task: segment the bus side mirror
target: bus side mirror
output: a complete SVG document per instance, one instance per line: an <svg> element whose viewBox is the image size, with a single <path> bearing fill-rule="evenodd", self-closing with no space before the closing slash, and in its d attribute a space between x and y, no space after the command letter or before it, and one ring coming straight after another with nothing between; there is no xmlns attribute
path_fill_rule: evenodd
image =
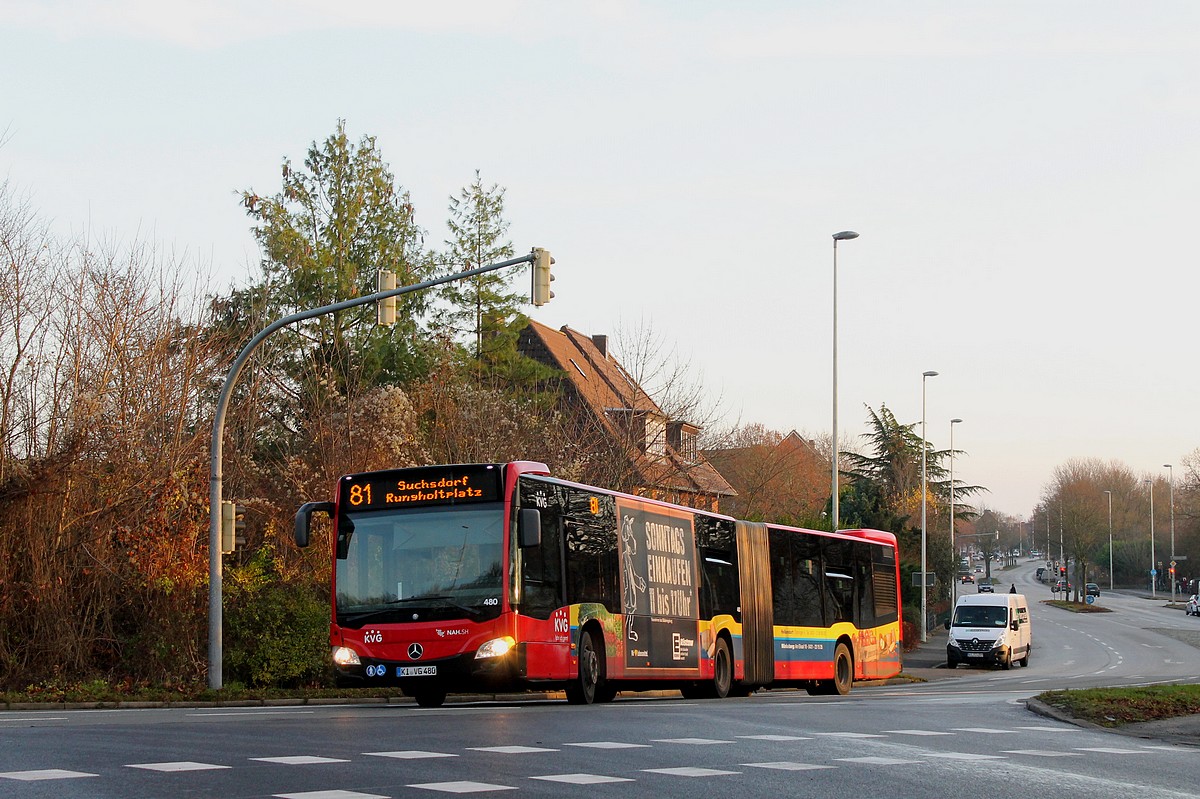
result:
<svg viewBox="0 0 1200 799"><path fill-rule="evenodd" d="M522 548L537 547L541 545L541 526L540 511L535 508L521 508L518 514L518 545Z"/></svg>
<svg viewBox="0 0 1200 799"><path fill-rule="evenodd" d="M294 537L296 545L301 548L307 547L309 543L311 519L313 512L322 512L332 517L334 512L334 502L309 502L302 505L296 514L295 521Z"/></svg>

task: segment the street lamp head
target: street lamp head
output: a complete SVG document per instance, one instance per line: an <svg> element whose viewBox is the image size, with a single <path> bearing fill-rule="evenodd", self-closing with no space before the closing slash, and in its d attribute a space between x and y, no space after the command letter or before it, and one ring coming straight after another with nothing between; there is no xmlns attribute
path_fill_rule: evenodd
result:
<svg viewBox="0 0 1200 799"><path fill-rule="evenodd" d="M1164 464L1163 467L1165 468L1172 469L1174 465L1170 464Z"/></svg>
<svg viewBox="0 0 1200 799"><path fill-rule="evenodd" d="M857 232L846 230L833 234L833 239L836 241L852 240L860 236Z"/></svg>
<svg viewBox="0 0 1200 799"><path fill-rule="evenodd" d="M954 418L950 420L951 425L952 424L961 423L963 420L960 418Z"/></svg>
<svg viewBox="0 0 1200 799"><path fill-rule="evenodd" d="M931 377L938 376L939 372L930 370L923 372L923 377Z"/></svg>

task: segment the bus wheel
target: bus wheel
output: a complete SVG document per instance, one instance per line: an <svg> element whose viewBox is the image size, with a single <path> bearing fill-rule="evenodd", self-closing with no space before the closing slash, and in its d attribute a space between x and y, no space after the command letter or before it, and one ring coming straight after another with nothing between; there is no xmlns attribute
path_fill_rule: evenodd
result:
<svg viewBox="0 0 1200 799"><path fill-rule="evenodd" d="M446 692L443 690L426 690L414 692L414 698L417 705L421 707L441 707L446 697Z"/></svg>
<svg viewBox="0 0 1200 799"><path fill-rule="evenodd" d="M601 657L596 649L590 631L583 631L581 638L579 652L579 672L577 678L568 685L566 691L568 702L572 704L593 704L597 698L597 690L602 680L602 668Z"/></svg>
<svg viewBox="0 0 1200 799"><path fill-rule="evenodd" d="M853 662L848 647L844 644L838 644L835 650L834 667L834 679L827 684L827 693L844 696L850 693L853 680Z"/></svg>
<svg viewBox="0 0 1200 799"><path fill-rule="evenodd" d="M726 698L730 693L733 681L733 666L731 654L726 639L718 637L714 653L714 669L713 692L717 698Z"/></svg>

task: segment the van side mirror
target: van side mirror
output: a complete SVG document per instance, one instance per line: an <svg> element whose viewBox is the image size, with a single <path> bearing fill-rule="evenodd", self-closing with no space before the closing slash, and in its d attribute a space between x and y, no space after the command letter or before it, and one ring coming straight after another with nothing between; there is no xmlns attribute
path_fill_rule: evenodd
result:
<svg viewBox="0 0 1200 799"><path fill-rule="evenodd" d="M1010 629L1013 631L1019 631L1019 620L1013 620L1010 624Z"/></svg>
<svg viewBox="0 0 1200 799"><path fill-rule="evenodd" d="M311 517L314 512L322 512L332 517L334 510L334 502L309 502L303 504L298 511L295 518L294 538L297 546L303 548L308 546L310 538Z"/></svg>
<svg viewBox="0 0 1200 799"><path fill-rule="evenodd" d="M518 531L518 545L522 548L537 547L541 545L541 527L540 510L533 508L523 508L519 510L517 523Z"/></svg>

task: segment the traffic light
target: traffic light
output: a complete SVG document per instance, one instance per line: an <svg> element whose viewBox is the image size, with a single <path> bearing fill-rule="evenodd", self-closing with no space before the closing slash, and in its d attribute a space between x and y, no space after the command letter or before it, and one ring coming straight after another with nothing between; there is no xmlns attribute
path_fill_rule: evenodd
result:
<svg viewBox="0 0 1200 799"><path fill-rule="evenodd" d="M546 304L555 296L550 287L551 282L555 279L551 272L551 265L556 262L548 250L541 248L533 248L534 258L532 274L532 304L539 307Z"/></svg>
<svg viewBox="0 0 1200 799"><path fill-rule="evenodd" d="M221 551L223 555L233 552L237 546L246 544L243 532L245 527L245 507L230 501L223 500L221 504Z"/></svg>
<svg viewBox="0 0 1200 799"><path fill-rule="evenodd" d="M396 296L391 296L377 301L377 324L390 326L396 323ZM379 270L377 277L377 292L382 292L396 288L396 274L389 270Z"/></svg>

